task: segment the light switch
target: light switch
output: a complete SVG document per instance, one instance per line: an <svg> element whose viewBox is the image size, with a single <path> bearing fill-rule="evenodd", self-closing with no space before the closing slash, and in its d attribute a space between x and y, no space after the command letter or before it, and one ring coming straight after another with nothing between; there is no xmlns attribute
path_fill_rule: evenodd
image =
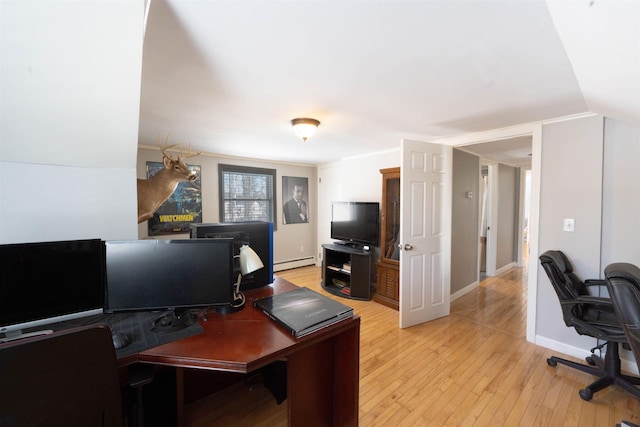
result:
<svg viewBox="0 0 640 427"><path fill-rule="evenodd" d="M563 221L563 231L572 232L574 232L574 229L575 223L573 218L565 218Z"/></svg>

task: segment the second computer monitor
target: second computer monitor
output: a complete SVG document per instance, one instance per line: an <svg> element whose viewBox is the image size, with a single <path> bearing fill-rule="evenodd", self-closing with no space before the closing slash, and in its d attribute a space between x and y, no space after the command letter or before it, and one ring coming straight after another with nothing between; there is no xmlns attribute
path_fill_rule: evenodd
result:
<svg viewBox="0 0 640 427"><path fill-rule="evenodd" d="M268 285L273 282L273 224L269 222L255 221L250 222L226 223L207 223L191 224L190 229L190 236L192 239L201 238L234 238L234 255L239 255L241 245L247 245L251 247L262 260L264 267L242 278L241 286L240 290L243 291ZM235 261L235 276L239 275L239 263Z"/></svg>
<svg viewBox="0 0 640 427"><path fill-rule="evenodd" d="M211 239L206 241L182 240L146 240L106 241L106 287L105 312L173 310L185 311L192 308L204 308L216 306L229 306L233 301L233 252L231 239Z"/></svg>

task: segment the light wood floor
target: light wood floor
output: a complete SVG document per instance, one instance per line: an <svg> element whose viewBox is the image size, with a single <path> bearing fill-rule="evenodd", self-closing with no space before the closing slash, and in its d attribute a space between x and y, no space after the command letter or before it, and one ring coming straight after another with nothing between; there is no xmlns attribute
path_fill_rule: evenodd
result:
<svg viewBox="0 0 640 427"><path fill-rule="evenodd" d="M560 365L556 368L549 367L545 361L553 352L525 341L526 315L526 270L517 268L485 281L477 289L453 302L450 316L406 329L398 329L398 312L371 301L340 300L352 306L361 317L360 391L359 426L579 426L614 426L624 419L640 425L640 401L614 386L599 392L588 403L579 398L578 390L594 380L592 376ZM190 426L286 426L286 402L278 406L268 391L259 385L251 389L238 385L191 405L186 414ZM282 277L298 285L320 290L320 267L306 267L277 273Z"/></svg>

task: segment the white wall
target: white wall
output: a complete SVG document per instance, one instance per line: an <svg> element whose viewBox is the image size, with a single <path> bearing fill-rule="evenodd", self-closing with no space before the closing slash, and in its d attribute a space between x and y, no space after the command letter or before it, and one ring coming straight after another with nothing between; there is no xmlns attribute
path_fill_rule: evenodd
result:
<svg viewBox="0 0 640 427"><path fill-rule="evenodd" d="M136 208L135 187L131 186L135 179L134 170L113 168L87 168L21 163L1 162L0 170L0 243L10 243L98 238L105 239L135 239Z"/></svg>
<svg viewBox="0 0 640 427"><path fill-rule="evenodd" d="M381 203L382 195L382 176L379 169L401 166L400 151L400 142L398 142L398 149L389 151L374 153L370 155L344 159L338 162L318 167L318 178L320 182L318 186L318 225L317 230L318 240L317 247L318 261L321 262L322 244L332 242L330 237L331 201L364 201Z"/></svg>
<svg viewBox="0 0 640 427"><path fill-rule="evenodd" d="M135 162L137 142L144 13L144 0L109 2L27 1L0 2L2 51L1 66L0 169L0 239L2 243L100 237L104 239L136 238Z"/></svg>
<svg viewBox="0 0 640 427"><path fill-rule="evenodd" d="M601 264L603 268L614 262L627 262L640 266L640 128L635 128L613 120L605 119L604 170L603 220L602 239L602 260Z"/></svg>
<svg viewBox="0 0 640 427"><path fill-rule="evenodd" d="M602 277L600 261L601 256L602 202L602 190L603 140L604 120L601 115L585 118L548 124L543 127L539 246L540 253L549 250L561 250L569 257L578 276L585 279ZM568 347L558 349L568 354L575 354L571 347L587 349L594 345L595 339L577 335L574 329L565 326L559 301L546 275L538 264L538 297L536 334L554 348L561 344ZM563 231L563 218L575 219L575 232Z"/></svg>

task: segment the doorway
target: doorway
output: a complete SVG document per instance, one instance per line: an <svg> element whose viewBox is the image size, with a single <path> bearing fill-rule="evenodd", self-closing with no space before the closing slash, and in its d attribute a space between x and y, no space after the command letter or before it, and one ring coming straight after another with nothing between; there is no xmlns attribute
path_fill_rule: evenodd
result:
<svg viewBox="0 0 640 427"><path fill-rule="evenodd" d="M487 240L488 224L489 220L488 215L489 203L489 182L488 165L481 165L480 169L480 229L479 237L480 249L479 276L479 281L481 282L486 279L487 275L486 273L487 257Z"/></svg>
<svg viewBox="0 0 640 427"><path fill-rule="evenodd" d="M461 146L460 149L478 156L479 160L478 241L478 282L496 275L514 266L523 267L523 241L527 234L525 228L529 221L529 209L530 185L526 186L525 171L531 171L532 153L532 135L524 135L519 137L506 138Z"/></svg>
<svg viewBox="0 0 640 427"><path fill-rule="evenodd" d="M537 243L538 229L541 157L542 125L538 123L532 123L518 126L439 140L435 142L452 146L476 154L481 158L495 158L493 154L501 156L508 156L527 157L529 165L522 168L530 171L530 182L527 197L529 201L527 208L528 212L526 234L526 248L529 254L537 254L538 250ZM533 256L524 257L524 248L522 252L522 263L527 262L527 324L526 339L530 342L535 342L536 309L537 303L537 258ZM487 256L489 253L490 239L487 239ZM492 156L485 155L485 150L492 151ZM522 232L523 238L526 233Z"/></svg>
<svg viewBox="0 0 640 427"><path fill-rule="evenodd" d="M499 228L497 211L498 207L499 191L497 183L497 171L498 165L485 159L481 159L480 165L479 216L479 282L496 275L498 270L496 258L498 237L496 232ZM524 267L528 259L531 194L531 169L529 165L521 165L517 183L518 196L515 201L517 205L517 211L516 229L514 235L514 245L513 262L516 267ZM501 267L500 272L505 269Z"/></svg>
<svg viewBox="0 0 640 427"><path fill-rule="evenodd" d="M496 261L497 223L498 219L497 212L498 193L497 188L497 164L482 158L480 164L479 215L479 236L478 240L479 246L479 264L478 278L479 282L488 277L492 277L496 275Z"/></svg>

